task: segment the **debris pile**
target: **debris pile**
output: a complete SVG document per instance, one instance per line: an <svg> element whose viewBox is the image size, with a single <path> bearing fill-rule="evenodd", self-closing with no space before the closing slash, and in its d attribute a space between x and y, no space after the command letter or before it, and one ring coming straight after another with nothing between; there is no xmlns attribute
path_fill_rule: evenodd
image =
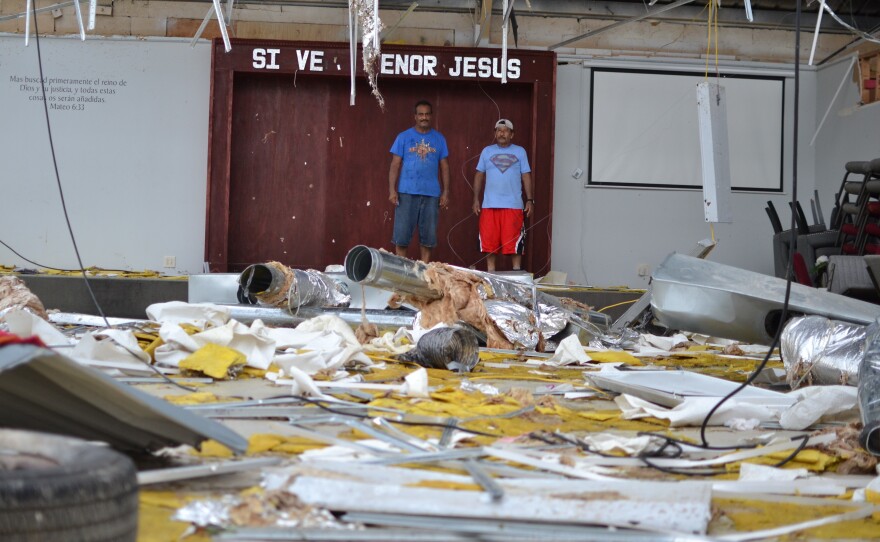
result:
<svg viewBox="0 0 880 542"><path fill-rule="evenodd" d="M33 345L0 346L0 383L4 424L27 418L35 429L69 432L73 426L104 427L112 435L93 435L121 448L151 450L152 465L139 470L142 540L177 539L189 533L227 540L492 538L511 540L614 538L657 541L671 536L741 540L793 535L870 538L879 530L877 495L876 328L809 317L789 321L781 350L685 331L662 336L628 331L637 339L610 347L596 318L530 286L443 265L429 266L368 251L359 251L360 262L346 262L346 274L394 290L399 303L418 309L410 325L364 333L371 314L364 310L359 321L340 318L338 308L319 304L293 327L270 326L258 318L245 323L232 317L241 307L173 302L150 306L145 320L127 321L105 330L99 322L55 313L47 321L23 310L5 312L2 325L65 348L52 352ZM244 282L251 293L274 291L272 302L292 315L298 308L291 295L303 275L291 272L278 288L256 287L261 271L254 270ZM62 391L70 413L82 413L72 425L68 417L22 416L21 406L53 405ZM510 327L493 314L494 303L519 306ZM102 416L88 421L84 404L93 404L103 396ZM657 307L685 306L691 299L670 298L667 290ZM129 425L107 424L109 414L134 413ZM24 361L13 347L33 349Z"/></svg>

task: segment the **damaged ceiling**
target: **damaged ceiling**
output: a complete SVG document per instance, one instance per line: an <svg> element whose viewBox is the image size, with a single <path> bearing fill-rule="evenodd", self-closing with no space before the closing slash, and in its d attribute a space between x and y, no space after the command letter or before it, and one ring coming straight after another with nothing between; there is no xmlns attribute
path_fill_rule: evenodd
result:
<svg viewBox="0 0 880 542"><path fill-rule="evenodd" d="M625 0L603 1L568 0L511 0L517 13L536 16L587 19L620 20L639 16L681 2L681 0ZM746 0L721 0L718 16L720 25L747 25L759 28L792 29L795 25L795 14L798 0L749 0L756 20L749 22L745 14ZM858 29L868 32L876 32L880 26L880 3L872 0L828 0L827 5L844 21ZM418 2L417 10L459 13L475 13L481 3L474 0L423 0ZM695 1L688 5L683 5L657 15L655 19L690 23L702 21L705 17L705 1ZM254 0L246 3L305 7L348 8L348 2L336 0ZM815 18L819 9L819 0L800 0L803 15L802 26L815 25ZM380 0L381 9L393 9L406 10L414 3L410 0ZM828 17L823 17L823 32L844 33L848 32ZM484 0L499 15L501 10L502 0Z"/></svg>

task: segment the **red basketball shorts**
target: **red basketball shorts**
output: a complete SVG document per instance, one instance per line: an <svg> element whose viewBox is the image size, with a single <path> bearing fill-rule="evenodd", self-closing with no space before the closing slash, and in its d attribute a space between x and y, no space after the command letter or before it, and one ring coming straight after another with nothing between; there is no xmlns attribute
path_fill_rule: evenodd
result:
<svg viewBox="0 0 880 542"><path fill-rule="evenodd" d="M525 238L523 209L495 208L485 208L480 211L479 222L479 229L480 251L486 253L517 254L523 254Z"/></svg>

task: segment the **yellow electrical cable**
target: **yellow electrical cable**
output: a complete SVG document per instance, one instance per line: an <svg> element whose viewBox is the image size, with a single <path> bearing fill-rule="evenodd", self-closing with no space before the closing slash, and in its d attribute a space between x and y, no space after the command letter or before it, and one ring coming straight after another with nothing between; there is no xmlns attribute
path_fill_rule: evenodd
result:
<svg viewBox="0 0 880 542"><path fill-rule="evenodd" d="M718 36L719 32L718 23L718 13L720 6L717 6L714 12L714 23L715 31L714 29L715 45L715 59L716 77L719 77L718 70Z"/></svg>
<svg viewBox="0 0 880 542"><path fill-rule="evenodd" d="M602 308L596 311L601 313L608 309L627 304L635 303L639 299L632 299L634 300L629 300L613 304Z"/></svg>
<svg viewBox="0 0 880 542"><path fill-rule="evenodd" d="M706 65L704 77L708 80L708 75L709 61L711 49L712 27L712 21L714 9L714 4L715 0L708 0L708 7L709 11L707 29L707 40L706 61Z"/></svg>

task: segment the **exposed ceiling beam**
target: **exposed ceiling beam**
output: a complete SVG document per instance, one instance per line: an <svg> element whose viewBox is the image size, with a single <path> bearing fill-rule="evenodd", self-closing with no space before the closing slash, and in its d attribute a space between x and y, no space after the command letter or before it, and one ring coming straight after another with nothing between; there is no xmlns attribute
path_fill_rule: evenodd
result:
<svg viewBox="0 0 880 542"><path fill-rule="evenodd" d="M678 1L650 11L641 15L617 22L607 26L597 29L588 32L548 47L549 50L554 50L561 47L580 41L589 37L601 34L623 25L639 21L648 18L653 18L660 14L690 3L696 0L678 0Z"/></svg>
<svg viewBox="0 0 880 542"><path fill-rule="evenodd" d="M530 7L519 9L517 15L521 21L528 16L613 20L625 20L645 14L649 10L643 1L606 0L602 1L570 0L529 0ZM722 6L718 13L719 26L772 29L790 31L794 29L794 1L790 3L791 9L764 9L755 1L751 1L755 21L750 22L742 5L734 7ZM478 0L419 0L419 12L459 13L473 15L479 4ZM688 24L706 24L705 5L693 6L683 6L671 13L658 16L657 20ZM348 0L248 0L246 4L257 4L348 9ZM407 10L414 0L380 0L380 7L384 10ZM872 28L880 24L880 15L873 14L856 16L860 28ZM822 20L821 28L823 33L845 34L849 32L827 17ZM802 13L801 27L814 26L817 16L815 11ZM660 0L653 7L664 7L671 4ZM171 0L191 2L210 2L213 0ZM502 15L499 5L493 6L493 12ZM788 5L778 1L771 4L775 7Z"/></svg>
<svg viewBox="0 0 880 542"><path fill-rule="evenodd" d="M842 53L850 50L862 44L865 40L861 37L857 37L850 41L849 43L833 52L816 64L819 66L823 65ZM877 25L867 32L869 35L880 38L880 25Z"/></svg>

